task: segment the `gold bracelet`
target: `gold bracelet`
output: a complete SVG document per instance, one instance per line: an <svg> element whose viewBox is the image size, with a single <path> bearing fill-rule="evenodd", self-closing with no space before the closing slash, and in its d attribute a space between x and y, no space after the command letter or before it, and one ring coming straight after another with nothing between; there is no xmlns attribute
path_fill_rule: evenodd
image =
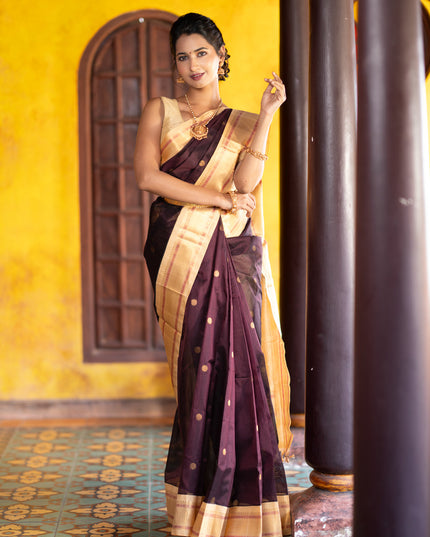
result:
<svg viewBox="0 0 430 537"><path fill-rule="evenodd" d="M256 151L247 146L244 147L245 152L249 153L251 155L260 160L265 161L268 159L268 155L265 154L258 151Z"/></svg>
<svg viewBox="0 0 430 537"><path fill-rule="evenodd" d="M235 214L237 211L237 195L236 191L232 190L227 193L231 196L230 197L232 202L232 207L228 212Z"/></svg>

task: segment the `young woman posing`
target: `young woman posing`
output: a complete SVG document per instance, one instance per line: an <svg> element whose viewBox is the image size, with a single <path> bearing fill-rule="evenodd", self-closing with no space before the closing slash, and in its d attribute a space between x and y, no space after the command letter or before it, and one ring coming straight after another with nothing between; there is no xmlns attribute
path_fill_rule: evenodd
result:
<svg viewBox="0 0 430 537"><path fill-rule="evenodd" d="M229 109L221 100L218 83L229 75L228 56L221 33L213 21L199 14L190 13L181 17L173 24L170 35L172 53L180 81L186 90L180 99L157 98L149 101L144 108L136 141L135 170L139 187L159 196L152 205L149 230L144 252L155 293L155 306L163 336L173 384L178 404L165 473L167 508L173 535L215 537L228 536L242 537L290 535L289 499L281 455L287 452L291 442L289 411L289 383L266 244L262 236L261 178L264 170L266 143L274 113L285 100L285 87L275 72L262 95L260 115Z"/></svg>

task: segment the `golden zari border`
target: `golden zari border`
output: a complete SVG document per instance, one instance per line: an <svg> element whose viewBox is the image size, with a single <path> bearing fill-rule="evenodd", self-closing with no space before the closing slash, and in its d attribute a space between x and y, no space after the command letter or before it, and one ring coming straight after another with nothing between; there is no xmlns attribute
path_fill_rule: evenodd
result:
<svg viewBox="0 0 430 537"><path fill-rule="evenodd" d="M178 494L178 488L166 483L166 496L169 521L172 525L171 533L173 536L192 537L236 537L240 536L253 537L277 537L291 535L291 520L289 495L278 496L277 501L265 502L258 506L236 506L228 507L205 502L202 497L183 494Z"/></svg>
<svg viewBox="0 0 430 537"><path fill-rule="evenodd" d="M269 257L267 242L264 238L263 200L262 183L260 183L253 192L256 199L256 206L251 219L253 233L262 237L262 302L261 325L261 345L265 361L278 435L278 445L283 457L286 458L293 437L290 428L291 423L290 412L290 377L286 363L285 354L285 348L281 332L278 306Z"/></svg>
<svg viewBox="0 0 430 537"><path fill-rule="evenodd" d="M291 445L293 436L290 429L291 421L289 408L290 404L290 376L286 365L285 350L284 344L282 338L275 321L265 285L263 275L262 290L261 340L262 348L265 359L267 374L278 433L278 446L284 460L286 458Z"/></svg>

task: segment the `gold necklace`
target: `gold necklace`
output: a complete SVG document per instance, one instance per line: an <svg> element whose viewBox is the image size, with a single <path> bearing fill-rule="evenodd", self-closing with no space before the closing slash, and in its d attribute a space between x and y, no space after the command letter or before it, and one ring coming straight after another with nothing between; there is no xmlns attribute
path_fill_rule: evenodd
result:
<svg viewBox="0 0 430 537"><path fill-rule="evenodd" d="M188 98L187 94L185 94L185 98L186 102L195 123L191 127L191 134L195 139L200 140L207 138L208 133L208 129L207 124L214 118L218 111L221 105L222 100L220 100L217 108L210 116L205 123L199 122L193 111Z"/></svg>

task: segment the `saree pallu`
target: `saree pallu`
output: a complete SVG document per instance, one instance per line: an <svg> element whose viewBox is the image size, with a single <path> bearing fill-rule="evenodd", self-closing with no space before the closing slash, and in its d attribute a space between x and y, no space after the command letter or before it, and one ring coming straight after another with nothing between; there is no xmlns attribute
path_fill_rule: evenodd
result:
<svg viewBox="0 0 430 537"><path fill-rule="evenodd" d="M174 389L178 404L165 472L167 512L173 535L211 537L279 537L290 534L289 496L280 451L287 452L291 442L289 411L289 379L279 327L266 244L262 237L261 190L260 184L255 191L258 207L250 220L243 211L233 214L214 208L178 204L175 200L156 199L151 208L150 224L144 253L155 292L155 306L164 341ZM225 108L208 123L209 133L205 140L198 141L190 137L191 121L183 121L176 101L163 98L164 118L161 140L161 170L190 183L226 192L232 189L234 172L243 146L251 139L256 125L256 115Z"/></svg>

